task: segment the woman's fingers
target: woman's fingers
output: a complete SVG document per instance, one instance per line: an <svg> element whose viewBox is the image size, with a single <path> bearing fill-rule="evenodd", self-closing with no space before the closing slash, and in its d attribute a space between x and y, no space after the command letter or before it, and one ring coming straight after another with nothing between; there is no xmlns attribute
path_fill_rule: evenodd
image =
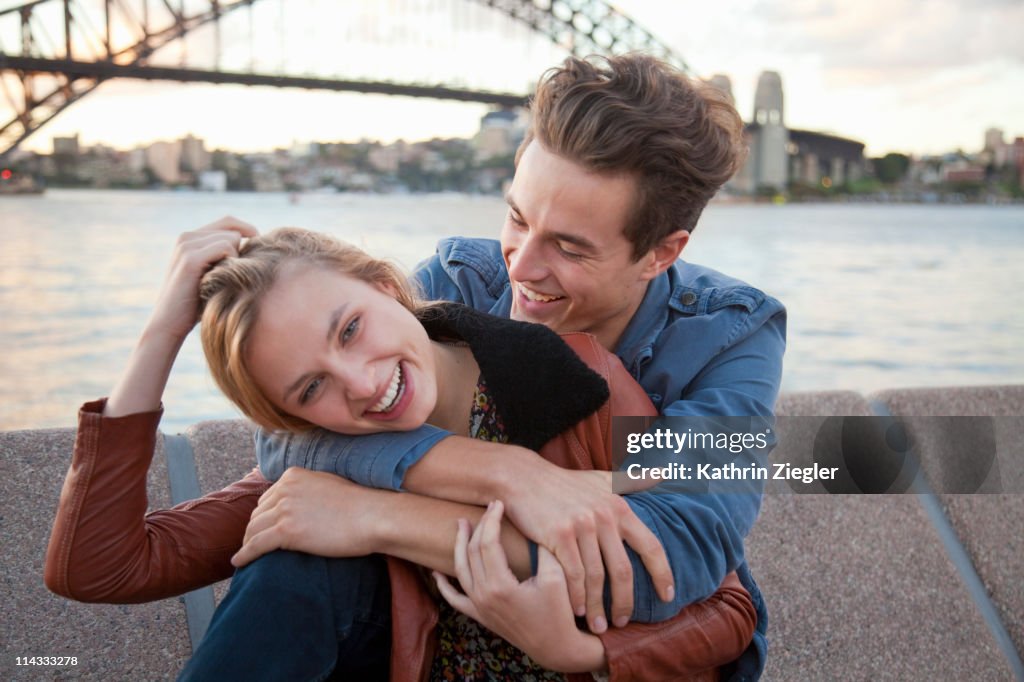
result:
<svg viewBox="0 0 1024 682"><path fill-rule="evenodd" d="M467 594L474 595L479 583L486 581L488 577L487 571L484 565L481 549L482 536L479 529L483 519L481 517L481 521L473 531L469 539L467 547L467 553L469 566L474 583L472 587L465 585L463 587ZM489 504L488 511L492 508Z"/></svg>
<svg viewBox="0 0 1024 682"><path fill-rule="evenodd" d="M450 582L448 577L436 571L431 571L439 591L444 599L455 609L479 622L481 620L481 616L470 598L458 591Z"/></svg>
<svg viewBox="0 0 1024 682"><path fill-rule="evenodd" d="M465 591L472 592L474 584L473 573L469 562L468 551L468 547L470 535L470 529L469 522L465 519L459 519L456 538L454 554L454 561L455 573Z"/></svg>
<svg viewBox="0 0 1024 682"><path fill-rule="evenodd" d="M504 507L502 501L494 501L485 513L473 534L481 536L479 546L482 562L487 578L493 585L501 582L506 584L510 581L519 584L509 566L508 559L501 541L501 532Z"/></svg>
<svg viewBox="0 0 1024 682"><path fill-rule="evenodd" d="M226 216L200 228L192 233L207 232L212 232L226 230L231 230L237 232L242 236L247 237L253 237L258 235L258 230L252 225L244 221L238 219L232 216Z"/></svg>

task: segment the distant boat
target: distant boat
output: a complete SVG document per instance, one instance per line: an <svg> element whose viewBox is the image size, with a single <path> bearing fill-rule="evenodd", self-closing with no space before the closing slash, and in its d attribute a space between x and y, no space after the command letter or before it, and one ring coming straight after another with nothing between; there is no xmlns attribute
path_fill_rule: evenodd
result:
<svg viewBox="0 0 1024 682"><path fill-rule="evenodd" d="M0 174L0 196L9 195L42 194L45 189L43 185L35 180L32 176L15 173L8 169L4 169Z"/></svg>

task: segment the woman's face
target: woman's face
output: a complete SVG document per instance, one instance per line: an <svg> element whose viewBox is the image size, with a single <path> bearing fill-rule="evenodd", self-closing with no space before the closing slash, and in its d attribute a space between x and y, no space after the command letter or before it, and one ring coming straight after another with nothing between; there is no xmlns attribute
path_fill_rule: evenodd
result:
<svg viewBox="0 0 1024 682"><path fill-rule="evenodd" d="M276 282L261 303L257 322L251 332L246 360L256 384L279 409L326 429L353 435L393 430L411 430L424 424L438 402L434 351L425 331L416 318L382 288L318 265L296 262L285 264Z"/></svg>

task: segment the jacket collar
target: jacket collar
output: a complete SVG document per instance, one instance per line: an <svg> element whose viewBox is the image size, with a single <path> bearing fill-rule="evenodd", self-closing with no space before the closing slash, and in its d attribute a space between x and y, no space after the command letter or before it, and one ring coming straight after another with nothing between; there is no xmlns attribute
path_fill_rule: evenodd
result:
<svg viewBox="0 0 1024 682"><path fill-rule="evenodd" d="M553 331L542 325L495 317L460 304L436 302L416 312L431 339L457 339L467 342L478 364L512 443L536 450L549 440L600 408L609 398L608 387L603 378L588 367Z"/></svg>

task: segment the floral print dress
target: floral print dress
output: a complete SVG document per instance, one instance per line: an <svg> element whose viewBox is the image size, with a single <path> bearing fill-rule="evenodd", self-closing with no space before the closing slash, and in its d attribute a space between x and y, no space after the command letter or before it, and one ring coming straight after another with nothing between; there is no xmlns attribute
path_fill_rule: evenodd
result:
<svg viewBox="0 0 1024 682"><path fill-rule="evenodd" d="M524 653L468 617L455 610L442 599L440 603L437 631L438 645L432 665L430 678L432 682L504 681L513 682L564 682L565 678L563 674L540 668ZM470 437L503 443L508 441L503 423L488 393L485 380L481 377L476 388L470 418Z"/></svg>

